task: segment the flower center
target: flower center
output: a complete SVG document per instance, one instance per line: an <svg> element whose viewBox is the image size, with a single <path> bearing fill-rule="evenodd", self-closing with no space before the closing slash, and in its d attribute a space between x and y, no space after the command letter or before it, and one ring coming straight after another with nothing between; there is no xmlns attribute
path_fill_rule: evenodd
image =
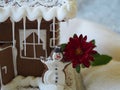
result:
<svg viewBox="0 0 120 90"><path fill-rule="evenodd" d="M78 55L82 54L82 51L80 47L78 48L77 48L75 52L77 56Z"/></svg>

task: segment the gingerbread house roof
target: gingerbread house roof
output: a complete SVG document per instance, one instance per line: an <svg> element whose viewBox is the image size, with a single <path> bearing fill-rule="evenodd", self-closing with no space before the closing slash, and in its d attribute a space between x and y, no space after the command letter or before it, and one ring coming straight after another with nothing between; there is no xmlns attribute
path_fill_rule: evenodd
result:
<svg viewBox="0 0 120 90"><path fill-rule="evenodd" d="M73 18L76 14L76 0L52 0L49 2L45 0L0 0L0 22L4 22L6 20L10 17L11 19L12 20L16 22L20 21L22 18L26 17L31 21L33 21L37 19L42 19L42 18L46 20L47 21L49 21L53 19L54 18L56 18L61 21L61 20L70 19L68 18Z"/></svg>

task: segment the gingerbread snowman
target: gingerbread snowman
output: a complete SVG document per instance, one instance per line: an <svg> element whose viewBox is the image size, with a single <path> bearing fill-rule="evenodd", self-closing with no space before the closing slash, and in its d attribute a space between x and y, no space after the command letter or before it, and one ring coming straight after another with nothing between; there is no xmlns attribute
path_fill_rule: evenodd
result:
<svg viewBox="0 0 120 90"><path fill-rule="evenodd" d="M41 58L41 61L47 66L48 70L44 73L43 81L45 84L49 84L62 85L64 86L65 84L65 75L64 70L65 66L69 64L70 63L63 63L61 60L63 59L63 55L60 49L60 47L56 46L54 50L53 50L51 54L46 60L42 60Z"/></svg>

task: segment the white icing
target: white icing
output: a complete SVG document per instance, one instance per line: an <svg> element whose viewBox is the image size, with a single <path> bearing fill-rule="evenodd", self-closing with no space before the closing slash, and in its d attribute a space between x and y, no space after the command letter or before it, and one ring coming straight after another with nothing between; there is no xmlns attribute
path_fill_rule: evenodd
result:
<svg viewBox="0 0 120 90"><path fill-rule="evenodd" d="M16 66L17 62L16 64L17 56L17 50L15 46L16 46L15 33L15 23L11 18L12 26L12 40L13 44L12 49L13 60L14 72L15 77L17 74L17 64Z"/></svg>
<svg viewBox="0 0 120 90"><path fill-rule="evenodd" d="M12 49L13 61L14 70L14 74L16 77L18 73L17 72L17 60L16 62L17 58L17 54L18 55L16 47L13 47Z"/></svg>
<svg viewBox="0 0 120 90"><path fill-rule="evenodd" d="M23 20L23 24L24 36L24 54L26 57L26 18L24 16Z"/></svg>
<svg viewBox="0 0 120 90"><path fill-rule="evenodd" d="M38 24L38 44L40 44L40 32L41 20L39 19L37 20Z"/></svg>
<svg viewBox="0 0 120 90"><path fill-rule="evenodd" d="M2 88L3 85L2 78L2 74L1 65L0 68L0 85Z"/></svg>
<svg viewBox="0 0 120 90"><path fill-rule="evenodd" d="M56 17L57 19L61 21L62 20L72 18L76 15L76 0L59 0L59 2L64 2L66 3L61 3L61 5L55 5L57 6L53 5L52 7L47 7L40 5L32 7L31 5L33 4L29 3L20 3L21 6L14 6L10 4L6 4L2 7L0 7L0 22L3 22L9 18L9 17L16 22L19 22L23 17L27 17L30 21L36 20L42 18L46 20L47 21L48 21ZM4 5L2 4L4 3L0 4L0 6Z"/></svg>
<svg viewBox="0 0 120 90"><path fill-rule="evenodd" d="M12 26L12 36L13 44L13 48L15 48L15 24L13 20L11 18Z"/></svg>
<svg viewBox="0 0 120 90"><path fill-rule="evenodd" d="M46 61L40 60L47 65L48 69L45 73L43 79L43 80L45 84L49 84L62 85L64 86L65 84L65 75L63 71L63 70L68 63L67 64L62 62L58 60L54 60L48 59L50 60ZM56 78L57 76L57 80Z"/></svg>
<svg viewBox="0 0 120 90"><path fill-rule="evenodd" d="M4 70L4 73L7 74L7 70L8 72L7 67L8 66L4 66L3 65L2 70Z"/></svg>

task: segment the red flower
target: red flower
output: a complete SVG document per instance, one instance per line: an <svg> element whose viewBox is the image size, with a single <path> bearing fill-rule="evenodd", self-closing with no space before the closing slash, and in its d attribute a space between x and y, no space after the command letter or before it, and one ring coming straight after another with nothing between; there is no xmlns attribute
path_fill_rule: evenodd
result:
<svg viewBox="0 0 120 90"><path fill-rule="evenodd" d="M87 36L83 37L81 34L79 37L76 35L74 35L74 37L69 39L69 41L64 50L64 57L65 61L70 61L72 63L73 67L74 68L75 68L79 65L82 64L87 67L91 66L90 65L90 62L94 60L93 56L91 56L97 52L94 50L92 50L96 47L95 46L92 41L88 42L85 40L87 40Z"/></svg>

